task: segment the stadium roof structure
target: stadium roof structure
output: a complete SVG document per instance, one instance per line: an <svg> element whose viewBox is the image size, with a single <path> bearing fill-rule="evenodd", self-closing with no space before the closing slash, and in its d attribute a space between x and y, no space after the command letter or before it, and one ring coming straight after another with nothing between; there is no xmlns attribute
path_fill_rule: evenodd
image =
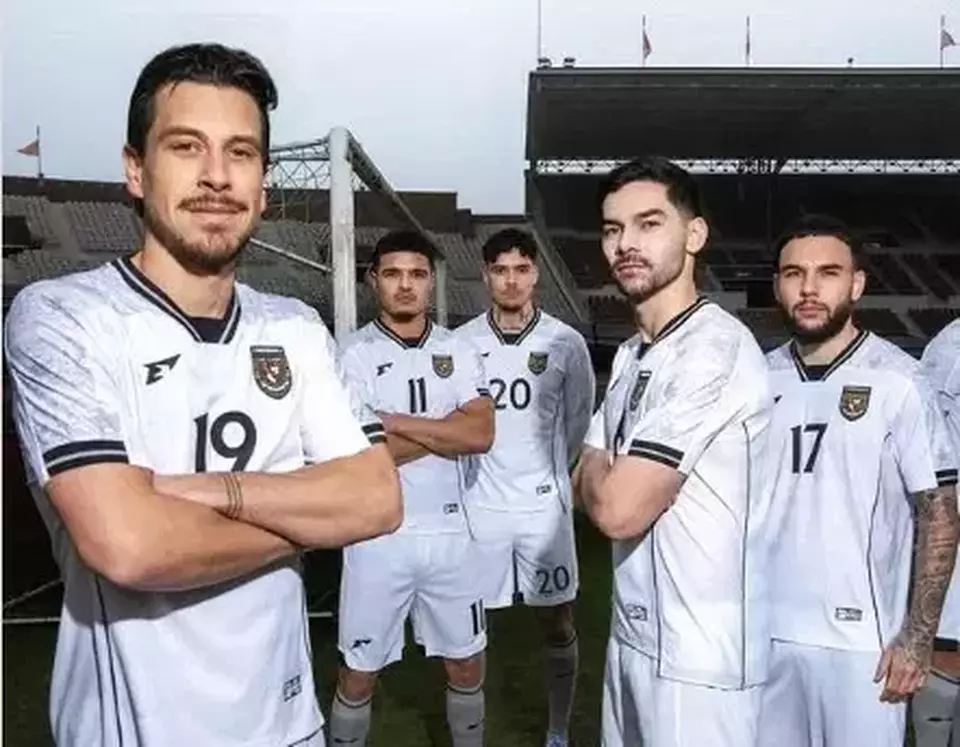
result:
<svg viewBox="0 0 960 747"><path fill-rule="evenodd" d="M562 68L538 70L530 73L526 153L535 172L541 162L584 161L628 158L643 153L656 153L676 160L753 159L780 161L799 159L866 161L947 161L949 171L960 167L960 69L902 68Z"/></svg>

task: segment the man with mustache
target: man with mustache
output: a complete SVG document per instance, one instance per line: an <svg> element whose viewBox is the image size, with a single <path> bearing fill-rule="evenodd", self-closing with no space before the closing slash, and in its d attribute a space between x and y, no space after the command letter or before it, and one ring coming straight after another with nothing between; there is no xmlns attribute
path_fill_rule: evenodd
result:
<svg viewBox="0 0 960 747"><path fill-rule="evenodd" d="M776 245L775 293L794 339L768 354L776 402L764 472L776 496L774 551L769 569L773 585L771 681L765 690L760 743L787 747L903 746L906 700L921 687L929 671L934 640L957 549L957 465L939 407L912 357L884 339L855 327L851 311L866 287L859 242L842 222L827 216L805 216L787 230Z"/></svg>
<svg viewBox="0 0 960 747"><path fill-rule="evenodd" d="M548 705L546 747L565 747L576 686L579 650L572 606L578 591L578 572L568 467L579 451L589 423L595 395L595 380L587 343L575 329L539 309L533 301L539 275L536 239L526 231L508 227L489 236L482 249L484 277L491 299L491 309L461 326L456 333L481 349L496 410L498 435L490 451L473 462L466 501L470 526L483 549L484 559L476 571L484 578L486 607L497 610L519 602L531 607L542 634L545 685Z"/></svg>
<svg viewBox="0 0 960 747"><path fill-rule="evenodd" d="M913 699L911 708L917 747L960 747L960 642L960 573L955 565L954 572L941 615L940 626L935 642L930 674L925 684ZM938 404L944 414L956 457L960 461L960 319L954 319L928 342L921 359L921 369L934 390Z"/></svg>
<svg viewBox="0 0 960 747"><path fill-rule="evenodd" d="M494 438L493 409L479 352L427 318L434 283L435 250L425 237L411 230L387 233L376 245L369 277L380 307L378 318L343 341L341 362L347 378L363 401L381 414L389 446L400 469L405 519L394 534L353 545L345 550L341 589L339 644L343 662L332 710L330 734L333 744L365 745L370 727L372 697L379 671L402 657L407 619L411 617L417 638L429 657L442 657L447 681L445 709L454 747L481 747L484 736L483 654L486 644L484 602L478 567L482 561L468 528L463 511L461 462L464 456L486 452Z"/></svg>
<svg viewBox="0 0 960 747"><path fill-rule="evenodd" d="M662 158L643 158L613 169L601 185L602 247L616 282L634 309L638 332L617 350L604 402L594 417L573 481L580 501L598 528L613 540L613 621L607 653L602 710L603 747L746 747L757 744L757 724L769 649L764 581L769 498L754 468L762 455L772 402L764 356L749 330L733 316L698 294L694 279L696 258L707 242L708 229L697 185L690 173Z"/></svg>
<svg viewBox="0 0 960 747"><path fill-rule="evenodd" d="M295 299L262 294L234 281L237 257L257 227L265 204L264 181L269 145L269 112L277 103L276 87L262 63L247 52L213 44L196 44L168 49L147 62L131 95L123 159L127 186L143 219L143 241L137 252L94 270L35 283L18 294L8 315L5 344L14 387L14 414L34 498L50 533L65 588L51 687L50 712L54 742L65 747L323 745L322 720L315 696L300 560L302 549L336 547L393 530L402 518L398 478L380 422L368 410L359 422L336 368L332 341L317 313Z"/></svg>

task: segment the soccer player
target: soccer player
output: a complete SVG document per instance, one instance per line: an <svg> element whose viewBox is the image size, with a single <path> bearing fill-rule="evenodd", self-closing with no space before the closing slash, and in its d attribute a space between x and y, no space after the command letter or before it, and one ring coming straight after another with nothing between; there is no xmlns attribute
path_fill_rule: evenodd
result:
<svg viewBox="0 0 960 747"><path fill-rule="evenodd" d="M755 744L769 642L765 626L765 523L768 494L759 489L753 468L762 452L772 403L764 358L750 331L729 313L699 295L694 282L695 262L709 235L698 189L692 176L675 164L660 158L643 158L614 169L601 184L602 247L616 283L634 307L639 331L617 350L604 402L594 418L574 478L578 497L596 526L613 541L613 622L607 653L602 709L602 746L610 747L742 747Z"/></svg>
<svg viewBox="0 0 960 747"><path fill-rule="evenodd" d="M940 412L918 373L918 362L886 340L856 327L851 314L866 285L858 242L843 223L828 216L804 216L778 240L775 292L794 339L767 355L777 404L771 425L766 478L775 492L776 530L770 572L774 590L773 601L771 675L764 696L760 743L787 747L867 745L874 747L902 747L905 734L905 700L920 687L927 673L944 596L953 569L957 542L956 466Z"/></svg>
<svg viewBox="0 0 960 747"><path fill-rule="evenodd" d="M914 697L912 703L912 714L917 747L946 747L950 744L960 747L960 636L960 573L955 566L953 577L942 612L938 634L935 641L930 674L925 684ZM960 460L960 319L956 319L947 325L928 343L921 360L921 370L933 388L939 405L945 416L956 459Z"/></svg>
<svg viewBox="0 0 960 747"><path fill-rule="evenodd" d="M131 94L124 162L128 189L142 212L145 233L138 251L99 268L33 284L18 294L8 315L5 344L14 387L14 415L35 500L47 525L65 586L51 688L50 716L55 743L107 747L126 745L323 745L322 717L316 703L299 556L301 548L338 546L393 530L403 518L397 474L378 421L359 422L337 372L327 331L316 313L295 299L264 295L234 281L236 258L257 226L266 201L262 185L269 143L268 112L277 102L275 85L259 60L244 51L203 43L164 50L144 67Z"/></svg>
<svg viewBox="0 0 960 747"><path fill-rule="evenodd" d="M595 382L591 360L583 337L571 327L535 307L533 297L538 277L536 240L528 233L508 228L489 237L482 250L485 267L484 276L493 308L458 328L457 334L480 348L496 410L496 438L490 451L472 463L466 507L471 529L483 547L484 561L476 571L484 576L486 608L506 608L518 600L534 608L543 635L548 712L547 746L565 747L576 684L578 646L572 607L579 586L568 466L579 452L593 409Z"/></svg>
<svg viewBox="0 0 960 747"><path fill-rule="evenodd" d="M344 661L332 710L330 735L333 744L364 745L369 731L373 690L379 671L403 656L405 621L411 616L418 639L430 657L442 657L447 679L446 710L454 747L480 747L484 735L483 653L486 643L484 605L477 569L482 560L468 529L463 510L460 456L484 453L494 440L494 416L480 357L475 349L428 319L427 311L434 284L434 248L418 232L400 231L386 234L376 245L369 278L379 301L380 316L343 342L341 361L346 378L363 401L381 414L391 451L399 464L405 517L400 529L392 535L353 545L345 550L341 590L339 646Z"/></svg>

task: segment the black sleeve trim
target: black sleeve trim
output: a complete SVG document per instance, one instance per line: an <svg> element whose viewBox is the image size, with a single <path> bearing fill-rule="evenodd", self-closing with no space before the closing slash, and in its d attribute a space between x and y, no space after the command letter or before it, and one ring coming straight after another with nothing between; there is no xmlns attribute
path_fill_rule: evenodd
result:
<svg viewBox="0 0 960 747"><path fill-rule="evenodd" d="M634 440L631 444L628 453L629 456L638 456L653 460L671 467L678 468L684 457L683 452L661 444L640 440Z"/></svg>
<svg viewBox="0 0 960 747"><path fill-rule="evenodd" d="M382 424L378 422L374 423L370 423L362 426L362 432L366 435L370 435L384 432L384 428Z"/></svg>
<svg viewBox="0 0 960 747"><path fill-rule="evenodd" d="M385 430L381 423L371 423L366 425L362 426L362 430L368 441L372 445L384 443L387 441Z"/></svg>
<svg viewBox="0 0 960 747"><path fill-rule="evenodd" d="M372 435L368 436L368 440L371 445L383 444L387 444L387 438L385 433L379 433L381 434Z"/></svg>
<svg viewBox="0 0 960 747"><path fill-rule="evenodd" d="M51 477L74 468L101 463L128 463L129 459L123 442L107 440L90 440L65 444L51 449L43 454L43 460L48 473Z"/></svg>
<svg viewBox="0 0 960 747"><path fill-rule="evenodd" d="M935 474L939 488L940 487L950 486L958 484L958 470L955 469L938 470Z"/></svg>
<svg viewBox="0 0 960 747"><path fill-rule="evenodd" d="M490 396L490 390L487 388L483 388L477 387L477 391L480 396Z"/></svg>

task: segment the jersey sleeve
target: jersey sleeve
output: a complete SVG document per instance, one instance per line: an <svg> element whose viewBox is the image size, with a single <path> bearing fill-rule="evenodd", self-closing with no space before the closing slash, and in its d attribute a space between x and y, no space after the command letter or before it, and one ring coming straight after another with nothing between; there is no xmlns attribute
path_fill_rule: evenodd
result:
<svg viewBox="0 0 960 747"><path fill-rule="evenodd" d="M489 390L482 357L479 350L472 344L461 341L460 346L463 352L457 363L457 395L459 406L482 396L489 396Z"/></svg>
<svg viewBox="0 0 960 747"><path fill-rule="evenodd" d="M15 299L7 318L4 345L13 388L13 414L31 477L44 486L51 477L75 468L100 463L125 463L129 462L122 423L122 390L115 376L119 368L98 340L108 339L106 335L100 334L61 298L33 287L25 289Z"/></svg>
<svg viewBox="0 0 960 747"><path fill-rule="evenodd" d="M303 433L306 456L309 461L320 462L355 454L373 444L385 442L386 438L382 423L357 388L349 385L333 339L320 319L316 318L307 321L303 343L306 347L306 368L300 373L303 377Z"/></svg>
<svg viewBox="0 0 960 747"><path fill-rule="evenodd" d="M596 382L591 358L585 340L578 334L574 333L570 337L567 348L566 368L563 383L564 417L566 443L568 457L572 459L579 451L590 427L595 401Z"/></svg>
<svg viewBox="0 0 960 747"><path fill-rule="evenodd" d="M891 422L891 438L897 463L906 488L912 493L933 489L938 486L956 485L958 476L957 462L944 417L937 404L935 395L925 378L918 375L910 379Z"/></svg>
<svg viewBox="0 0 960 747"><path fill-rule="evenodd" d="M744 391L743 382L732 382L737 356L738 341L732 338L712 347L700 348L689 346L682 350L669 374L657 384L658 389L649 393L650 404L622 446L622 452L630 456L646 458L674 468L684 475L689 474L707 447L746 407L751 393Z"/></svg>
<svg viewBox="0 0 960 747"><path fill-rule="evenodd" d="M948 335L949 330L944 330L928 344L921 359L921 372L929 384L946 421L947 428L950 434L955 454L960 455L960 345L956 344L960 337L960 332L956 335Z"/></svg>

